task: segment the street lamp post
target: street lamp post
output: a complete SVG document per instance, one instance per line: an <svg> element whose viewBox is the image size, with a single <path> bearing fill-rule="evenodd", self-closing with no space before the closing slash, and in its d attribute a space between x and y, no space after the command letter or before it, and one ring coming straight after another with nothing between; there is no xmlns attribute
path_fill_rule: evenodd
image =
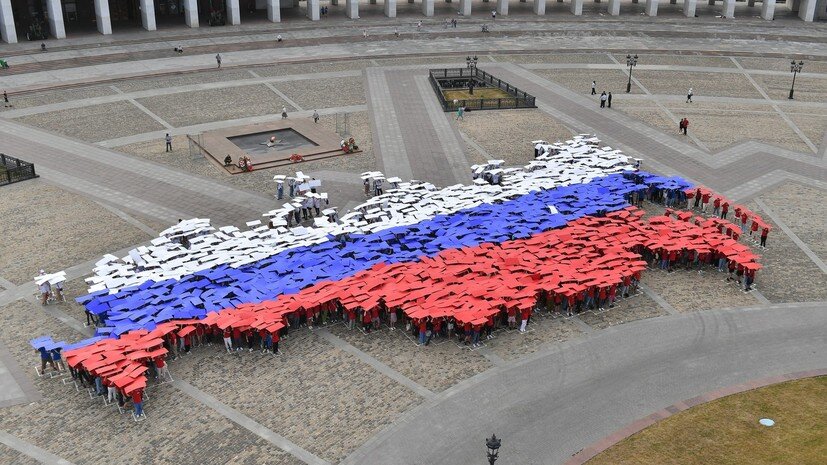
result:
<svg viewBox="0 0 827 465"><path fill-rule="evenodd" d="M474 76L476 73L474 72L477 66L478 58L475 54L472 58L470 55L466 57L467 67L470 72L469 87L469 94L473 96L474 84Z"/></svg>
<svg viewBox="0 0 827 465"><path fill-rule="evenodd" d="M632 68L637 65L638 57L636 54L633 56L627 54L626 59L627 57L627 65L629 68L629 78L627 84L626 93L631 93L631 88Z"/></svg>
<svg viewBox="0 0 827 465"><path fill-rule="evenodd" d="M492 434L492 437L486 440L487 452L487 457L490 465L494 465L498 457L498 450L501 445L501 440L497 438L495 434Z"/></svg>
<svg viewBox="0 0 827 465"><path fill-rule="evenodd" d="M791 71L793 74L793 78L791 87L789 95L789 99L794 99L794 88L796 75L801 72L804 64L802 60L797 63L793 60L791 63Z"/></svg>

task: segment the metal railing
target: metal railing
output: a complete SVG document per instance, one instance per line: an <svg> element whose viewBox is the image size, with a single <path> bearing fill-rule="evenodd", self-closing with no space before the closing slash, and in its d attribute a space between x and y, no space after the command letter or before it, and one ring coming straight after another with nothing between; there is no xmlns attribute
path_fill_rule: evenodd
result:
<svg viewBox="0 0 827 465"><path fill-rule="evenodd" d="M0 185L4 185L39 177L35 172L34 164L23 161L5 154L0 153Z"/></svg>
<svg viewBox="0 0 827 465"><path fill-rule="evenodd" d="M429 69L429 80L435 92L444 111L455 111L460 107L470 110L505 109L522 108L536 108L535 97L504 81L478 68L449 68L445 69ZM491 87L495 87L513 96L509 98L483 99L466 99L454 101L447 100L444 96L440 80L448 80L450 79L472 79L477 82Z"/></svg>

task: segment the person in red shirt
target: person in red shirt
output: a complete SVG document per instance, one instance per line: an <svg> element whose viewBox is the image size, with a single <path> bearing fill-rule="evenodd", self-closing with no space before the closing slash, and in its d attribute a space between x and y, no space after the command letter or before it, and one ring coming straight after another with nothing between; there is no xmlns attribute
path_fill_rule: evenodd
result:
<svg viewBox="0 0 827 465"><path fill-rule="evenodd" d="M746 227L748 220L748 214L746 211L742 211L740 219L741 219L741 223L740 225L741 231L742 233L746 232Z"/></svg>
<svg viewBox="0 0 827 465"><path fill-rule="evenodd" d="M197 324L196 326L196 330L195 332L197 341L199 346L203 345L203 341L206 330L204 325L202 324Z"/></svg>
<svg viewBox="0 0 827 465"><path fill-rule="evenodd" d="M355 309L349 307L346 311L348 321L347 323L348 329L352 330L354 328L356 317L356 313Z"/></svg>
<svg viewBox="0 0 827 465"><path fill-rule="evenodd" d="M704 213L706 212L707 208L711 195L709 192L706 192L702 194L702 205L701 212Z"/></svg>
<svg viewBox="0 0 827 465"><path fill-rule="evenodd" d="M531 312L531 308L523 308L521 311L521 319L520 332L524 333L525 331L526 333L526 326L530 317Z"/></svg>
<svg viewBox="0 0 827 465"><path fill-rule="evenodd" d="M485 325L486 337L488 339L492 339L493 337L492 333L494 325L494 317L495 316L491 315L487 317L487 320Z"/></svg>
<svg viewBox="0 0 827 465"><path fill-rule="evenodd" d="M513 330L516 326L516 308L514 307L509 307L507 310L507 317L508 327Z"/></svg>
<svg viewBox="0 0 827 465"><path fill-rule="evenodd" d="M687 199L686 208L687 210L690 209L690 205L695 197L695 195L694 191L690 190L685 193Z"/></svg>
<svg viewBox="0 0 827 465"><path fill-rule="evenodd" d="M729 203L726 201L724 201L721 207L721 217L722 219L726 219L729 209Z"/></svg>
<svg viewBox="0 0 827 465"><path fill-rule="evenodd" d="M762 248L766 248L766 241L769 231L769 227L765 226L762 229L760 239L760 247Z"/></svg>
<svg viewBox="0 0 827 465"><path fill-rule="evenodd" d="M426 341L427 323L426 319L424 318L419 320L418 325L419 337L419 341L420 345L425 345Z"/></svg>
<svg viewBox="0 0 827 465"><path fill-rule="evenodd" d="M371 313L369 310L365 309L363 312L362 319L363 325L363 329L366 333L370 333L372 324L372 318Z"/></svg>
<svg viewBox="0 0 827 465"><path fill-rule="evenodd" d="M280 355L279 346L279 344L280 338L278 330L272 334L272 353L275 355Z"/></svg>
<svg viewBox="0 0 827 465"><path fill-rule="evenodd" d="M749 233L750 237L753 237L754 233L757 233L759 226L758 222L757 222L754 220L753 219Z"/></svg>
<svg viewBox="0 0 827 465"><path fill-rule="evenodd" d="M157 371L158 375L158 379L163 382L165 377L169 382L173 380L169 372L163 356L159 356L154 359L154 361Z"/></svg>
<svg viewBox="0 0 827 465"><path fill-rule="evenodd" d="M227 351L228 352L232 352L233 347L232 340L232 331L230 327L227 327L223 332L223 339L225 347Z"/></svg>
<svg viewBox="0 0 827 465"><path fill-rule="evenodd" d="M236 327L237 328L232 328L233 345L236 349L236 351L240 351L243 350L242 343L242 333L240 329Z"/></svg>
<svg viewBox="0 0 827 465"><path fill-rule="evenodd" d="M720 211L721 201L720 197L716 197L713 202L713 211L712 215L717 217Z"/></svg>
<svg viewBox="0 0 827 465"><path fill-rule="evenodd" d="M132 392L131 396L135 411L133 415L136 420L140 418L146 418L143 412L142 403L142 390L137 389Z"/></svg>

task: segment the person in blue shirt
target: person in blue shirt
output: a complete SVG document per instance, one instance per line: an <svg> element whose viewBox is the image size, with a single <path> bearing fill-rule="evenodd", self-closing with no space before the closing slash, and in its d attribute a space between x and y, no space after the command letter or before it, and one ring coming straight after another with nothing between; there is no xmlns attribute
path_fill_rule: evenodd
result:
<svg viewBox="0 0 827 465"><path fill-rule="evenodd" d="M49 351L46 350L44 346L36 350L39 351L41 359L41 375L45 372L47 362L52 368L56 371L58 370L55 364L50 355Z"/></svg>
<svg viewBox="0 0 827 465"><path fill-rule="evenodd" d="M57 347L50 351L51 357L53 361L53 364L57 366L61 371L65 371L65 366L62 360L61 353L60 355L61 348Z"/></svg>

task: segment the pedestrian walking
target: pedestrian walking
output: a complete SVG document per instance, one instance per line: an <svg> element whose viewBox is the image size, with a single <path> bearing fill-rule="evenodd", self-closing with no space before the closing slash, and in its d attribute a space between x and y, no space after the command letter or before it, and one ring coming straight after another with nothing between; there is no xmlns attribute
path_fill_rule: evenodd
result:
<svg viewBox="0 0 827 465"><path fill-rule="evenodd" d="M277 37L277 42L281 43L283 39L282 38L281 34L278 34Z"/></svg>
<svg viewBox="0 0 827 465"><path fill-rule="evenodd" d="M464 108L465 107L461 106L457 108L457 113L456 120L460 120L460 119L464 120Z"/></svg>
<svg viewBox="0 0 827 465"><path fill-rule="evenodd" d="M219 52L215 57L217 64L218 69L220 69L221 68L222 58Z"/></svg>
<svg viewBox="0 0 827 465"><path fill-rule="evenodd" d="M497 14L496 10L492 10L491 14L492 20L495 20L496 18L496 14Z"/></svg>
<svg viewBox="0 0 827 465"><path fill-rule="evenodd" d="M600 108L605 108L608 97L605 91L603 91L600 96Z"/></svg>
<svg viewBox="0 0 827 465"><path fill-rule="evenodd" d="M172 138L168 132L165 137L165 142L166 152L171 152L172 150Z"/></svg>
<svg viewBox="0 0 827 465"><path fill-rule="evenodd" d="M684 135L687 135L688 125L689 127L689 122L687 118L683 118L682 123L682 130Z"/></svg>
<svg viewBox="0 0 827 465"><path fill-rule="evenodd" d="M596 95L596 81L593 81L591 87L591 95Z"/></svg>
<svg viewBox="0 0 827 465"><path fill-rule="evenodd" d="M613 93L609 92L607 98L607 107L610 108L611 108L612 104L612 94Z"/></svg>
<svg viewBox="0 0 827 465"><path fill-rule="evenodd" d="M693 92L693 88L690 87L687 94L687 98L686 103L692 103Z"/></svg>
<svg viewBox="0 0 827 465"><path fill-rule="evenodd" d="M364 29L363 32L363 38L367 39L366 38L368 37L368 33L367 29Z"/></svg>
<svg viewBox="0 0 827 465"><path fill-rule="evenodd" d="M283 106L282 111L282 119L286 119L288 117L287 113L286 106Z"/></svg>
<svg viewBox="0 0 827 465"><path fill-rule="evenodd" d="M422 26L422 22L420 19L417 23L417 30L420 31L421 31Z"/></svg>
<svg viewBox="0 0 827 465"><path fill-rule="evenodd" d="M4 107L11 107L14 105L10 104L10 103L7 92L5 90L3 93Z"/></svg>
<svg viewBox="0 0 827 465"><path fill-rule="evenodd" d="M399 32L397 27L395 27L394 30L394 34L396 38L399 38Z"/></svg>
<svg viewBox="0 0 827 465"><path fill-rule="evenodd" d="M315 109L312 116L313 120L314 118L314 123L318 123L319 119L319 115L317 111Z"/></svg>

